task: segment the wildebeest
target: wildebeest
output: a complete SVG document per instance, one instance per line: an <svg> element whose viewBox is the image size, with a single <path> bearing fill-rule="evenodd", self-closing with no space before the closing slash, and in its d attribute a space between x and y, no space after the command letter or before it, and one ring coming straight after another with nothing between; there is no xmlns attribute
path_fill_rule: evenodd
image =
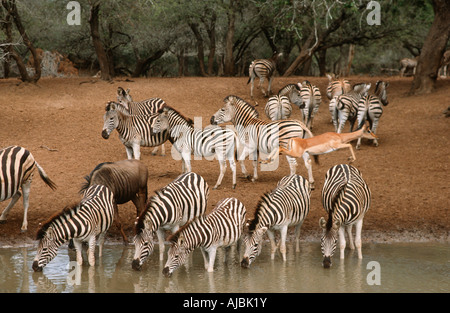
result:
<svg viewBox="0 0 450 313"><path fill-rule="evenodd" d="M131 200L135 204L137 217L144 210L147 200L147 192L148 170L144 164L138 160L132 159L128 159L115 162L106 162L98 164L90 174L85 177L86 183L81 186L80 193L84 193L90 185L105 185L113 192L115 203L115 222L120 231L125 242L129 242L121 225L118 212L117 204L124 204Z"/></svg>

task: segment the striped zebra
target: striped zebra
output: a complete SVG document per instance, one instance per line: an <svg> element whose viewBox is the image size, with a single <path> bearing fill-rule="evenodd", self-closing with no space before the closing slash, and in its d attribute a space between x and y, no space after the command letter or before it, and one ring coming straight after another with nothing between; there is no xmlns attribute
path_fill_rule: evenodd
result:
<svg viewBox="0 0 450 313"><path fill-rule="evenodd" d="M340 253L340 259L344 259L344 251L346 244L344 230L344 226L348 234L351 249L357 248L358 254L358 258L362 260L361 243L361 231L365 214L369 208L371 200L371 193L359 170L351 165L342 164L334 166L327 171L322 192L322 203L328 215L328 222L324 217L320 218L319 224L323 231L321 239L321 249L323 256L323 265L326 269L331 266L331 258L335 252L337 240L339 235ZM355 223L356 227L355 245L353 244L352 227Z"/></svg>
<svg viewBox="0 0 450 313"><path fill-rule="evenodd" d="M257 76L259 79L259 87L267 98L271 93L271 87L273 79L273 75L276 69L276 62L279 56L283 54L275 51L270 59L257 59L251 62L249 69L249 78L247 84L251 83L251 98L253 99L254 80ZM268 80L268 89L266 93L262 85L266 77Z"/></svg>
<svg viewBox="0 0 450 313"><path fill-rule="evenodd" d="M112 131L116 129L119 134L119 138L125 146L128 159L135 159L140 160L140 146L151 147L159 146L169 139L169 135L168 132L162 132L158 134L151 134L151 125L153 121L157 116L157 113L150 115L130 115L123 106L111 101L106 104L105 111L106 111L103 117L104 121L102 136L104 139L108 139Z"/></svg>
<svg viewBox="0 0 450 313"><path fill-rule="evenodd" d="M51 218L38 230L36 240L39 240L38 249L32 265L33 271L40 271L56 256L58 248L68 240L73 239L76 251L76 259L78 264L82 266L82 242L88 242L88 259L90 266L95 266L95 253L96 238L98 235L99 247L99 257L102 257L102 247L106 232L112 224L114 219L114 196L111 190L105 186L101 185L92 185L86 191L81 201L75 205L66 207L62 211Z"/></svg>
<svg viewBox="0 0 450 313"><path fill-rule="evenodd" d="M388 106L387 93L387 88L390 83L382 81L377 81L374 93L374 95L367 95L364 97L362 97L358 103L357 120L358 129L364 125L367 120L370 124L370 129L372 133L376 134L378 124L383 112L382 106ZM359 138L356 145L356 149L360 149L361 142L361 138ZM378 147L378 141L376 137L373 140L373 144Z"/></svg>
<svg viewBox="0 0 450 313"><path fill-rule="evenodd" d="M164 246L164 235L166 230L170 230L174 233L182 226L187 223L204 214L206 210L207 200L209 196L209 187L205 180L200 175L190 172L181 175L162 189L158 190L154 196L150 198L145 210L139 217L136 223L135 252L132 264L132 268L136 270L140 270L143 263L147 257L151 255L154 247L153 240L154 233L156 232L159 243L159 256L161 261L163 260Z"/></svg>
<svg viewBox="0 0 450 313"><path fill-rule="evenodd" d="M19 199L23 192L23 199L24 215L21 230L23 232L27 230L27 214L29 206L29 197L31 184L35 169L37 168L39 174L42 179L51 189L55 190L57 185L48 177L44 170L35 160L32 154L25 148L18 146L10 146L0 150L0 201L4 201L11 198L10 202L3 211L0 217L0 223L6 222L9 212ZM22 188L22 192L18 189Z"/></svg>
<svg viewBox="0 0 450 313"><path fill-rule="evenodd" d="M313 128L313 120L315 115L318 111L322 100L320 91L318 87L314 85L312 85L309 81L305 80L301 85L302 86L301 91L301 96L303 100L304 106L302 110L303 116L303 121L310 130L314 129Z"/></svg>
<svg viewBox="0 0 450 313"><path fill-rule="evenodd" d="M196 157L203 157L208 158L214 156L219 161L220 173L217 181L213 189L217 189L220 185L226 171L226 159L229 163L232 171L232 188L236 188L236 175L235 148L237 148L238 141L233 130L216 126L207 127L202 130L193 127L192 120L185 117L176 110L166 105L161 111L153 123L152 129L153 133L157 134L163 131L168 131L172 140L174 148L181 154L182 160L182 168L184 172L191 172L191 166L190 160L192 154Z"/></svg>
<svg viewBox="0 0 450 313"><path fill-rule="evenodd" d="M186 263L188 255L197 247L201 249L205 264L205 269L209 272L213 272L217 247L229 247L238 241L242 234L245 222L246 210L244 204L235 198L225 198L218 202L212 212L207 215L198 218L182 227L168 239L172 242L168 252L168 259L163 270L163 274L169 278L177 268Z"/></svg>
<svg viewBox="0 0 450 313"><path fill-rule="evenodd" d="M243 161L248 154L252 156L254 173L252 180L255 181L258 177L257 169L258 165L258 153L263 153L268 154L275 149L282 145L286 146L288 139L294 137L306 138L314 136L302 122L291 120L271 121L271 122L258 119L258 114L254 107L242 99L236 96L231 95L224 98L224 106L211 117L211 124L215 125L228 122L232 122L235 128L240 142L245 148L243 152L238 158L241 164L242 171L247 178L251 177L247 172ZM308 178L313 190L314 183L314 179L312 174L311 161L308 154L303 154L304 163L308 171ZM296 174L296 167L297 163L294 157L286 156L290 166L290 175Z"/></svg>
<svg viewBox="0 0 450 313"><path fill-rule="evenodd" d="M308 181L299 175L284 176L278 183L277 187L273 191L262 196L257 206L254 219L249 223L249 234L244 237L245 248L241 266L248 267L260 253L262 249L262 240L266 231L271 243L271 257L273 260L278 246L275 241L274 230L279 230L281 235L280 244L280 251L285 262L286 260L286 245L285 245L288 227L295 226L296 251L299 252L299 241L300 229L302 224L310 210L310 197L311 191Z"/></svg>
<svg viewBox="0 0 450 313"><path fill-rule="evenodd" d="M289 118L292 112L292 107L290 103L289 98L285 96L276 95L269 98L267 103L265 107L265 113L268 118L273 121L285 119Z"/></svg>
<svg viewBox="0 0 450 313"><path fill-rule="evenodd" d="M345 79L341 78L337 78L334 74L330 75L331 74L327 74L327 75L329 82L326 90L326 94L329 100L330 100L329 107L329 111L332 118L332 123L334 120L334 118L336 101L334 100L333 99L340 95L344 94L351 91L352 87L349 81Z"/></svg>
<svg viewBox="0 0 450 313"><path fill-rule="evenodd" d="M288 97L291 104L295 105L300 109L304 108L304 106L300 91L301 91L301 84L287 84L278 91L278 96L286 96Z"/></svg>
<svg viewBox="0 0 450 313"><path fill-rule="evenodd" d="M353 127L357 117L358 103L361 98L366 96L371 85L372 84L360 83L353 86L353 90L349 92L333 98L331 102L335 101L335 106L334 111L332 115L333 121L334 126L337 133L341 133L344 127L347 120L350 122L350 132L353 132Z"/></svg>
<svg viewBox="0 0 450 313"><path fill-rule="evenodd" d="M130 115L149 115L157 113L161 109L167 104L160 98L152 98L148 99L138 102L134 102L130 94L130 89L123 89L122 87L118 87L117 94L117 99L118 103L122 105L126 109ZM161 155L165 157L165 149L164 142L161 146ZM152 155L156 155L158 148L158 146L152 150Z"/></svg>

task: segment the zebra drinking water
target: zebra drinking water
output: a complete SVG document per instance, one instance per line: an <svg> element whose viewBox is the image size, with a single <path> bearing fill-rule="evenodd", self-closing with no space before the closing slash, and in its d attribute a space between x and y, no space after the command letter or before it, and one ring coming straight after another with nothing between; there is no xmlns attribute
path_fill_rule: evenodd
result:
<svg viewBox="0 0 450 313"><path fill-rule="evenodd" d="M304 106L302 111L303 115L303 121L311 131L313 127L313 120L315 115L318 111L321 103L321 94L319 88L316 86L311 84L309 81L305 80L301 85L302 86L301 90L301 94Z"/></svg>
<svg viewBox="0 0 450 313"><path fill-rule="evenodd" d="M252 155L254 174L252 180L256 180L258 177L257 169L258 165L258 153L263 153L268 154L281 145L286 145L289 138L296 137L304 138L314 136L302 122L291 120L274 121L270 122L258 119L258 114L255 108L242 99L236 96L230 95L225 98L223 107L214 114L211 118L211 124L215 125L228 122L232 122L235 128L240 142L245 148L239 159L243 173L249 178L247 171L243 162L247 154ZM314 179L312 173L311 161L308 154L303 154L304 164L308 171L308 179L311 185L314 186ZM290 175L296 174L296 167L297 163L294 157L286 156L290 166Z"/></svg>
<svg viewBox="0 0 450 313"><path fill-rule="evenodd" d="M163 270L163 274L169 278L175 270L186 262L188 255L198 246L201 250L205 264L205 269L209 272L213 272L217 247L228 247L237 242L241 236L245 222L246 210L244 204L235 198L226 198L219 201L211 213L205 216L201 216L181 228L173 235L169 239L171 246L168 252L168 259Z"/></svg>
<svg viewBox="0 0 450 313"><path fill-rule="evenodd" d="M319 224L323 231L321 239L321 249L323 256L323 265L326 269L331 266L331 258L335 251L338 238L339 236L340 259L344 259L344 252L346 244L344 231L344 227L347 230L350 248L354 249L356 244L359 259L362 259L361 245L361 232L363 223L363 219L370 206L371 198L371 193L359 170L351 165L343 164L334 166L327 171L324 184L322 191L322 203L328 215L328 222L324 217L320 218ZM353 243L352 230L352 225L356 225L355 244Z"/></svg>
<svg viewBox="0 0 450 313"><path fill-rule="evenodd" d="M23 191L23 199L24 215L21 230L23 232L27 230L27 214L29 206L29 197L31 184L35 169L37 169L39 174L42 179L52 190L56 190L56 185L47 175L44 170L35 160L32 154L25 148L17 146L11 146L0 150L0 202L11 198L11 200L2 213L0 217L0 223L5 223L9 212L20 198ZM18 189L22 188L22 192Z"/></svg>
<svg viewBox="0 0 450 313"><path fill-rule="evenodd" d="M39 229L36 238L39 242L38 249L32 265L33 271L40 271L56 256L58 248L68 240L73 239L77 253L76 253L77 264L82 265L82 241L88 242L88 259L90 266L95 266L95 255L94 255L97 235L99 238L99 256L102 257L102 247L106 232L113 223L115 206L113 193L106 186L100 185L92 185L86 191L82 199L78 204L64 208L60 213L54 216Z"/></svg>
<svg viewBox="0 0 450 313"><path fill-rule="evenodd" d="M249 69L249 78L247 84L251 82L251 98L253 99L254 80L257 76L259 79L259 87L267 98L271 93L271 87L273 79L273 75L276 69L276 62L278 58L283 53L278 53L275 51L270 59L257 59L251 62ZM268 89L266 93L262 85L266 77L268 80Z"/></svg>
<svg viewBox="0 0 450 313"><path fill-rule="evenodd" d="M364 97L362 97L358 103L358 109L357 116L358 128L362 127L367 120L370 124L370 129L372 133L376 134L378 124L383 112L383 106L388 106L387 93L387 88L390 83L382 81L377 81L374 93L374 95L367 95ZM361 144L361 138L359 138L356 145L356 149L359 149ZM373 144L378 147L378 142L377 138L373 138Z"/></svg>
<svg viewBox="0 0 450 313"><path fill-rule="evenodd" d="M286 245L285 245L288 227L295 226L296 251L299 252L299 240L300 228L310 209L310 195L311 191L308 181L299 175L284 176L278 183L276 188L272 192L264 194L261 198L256 209L254 219L250 222L249 227L250 233L244 237L245 248L241 266L248 267L260 253L262 249L262 238L267 231L271 244L271 258L274 259L275 253L278 246L275 242L274 234L273 230L279 230L281 235L280 244L280 251L285 262L286 260Z"/></svg>
<svg viewBox="0 0 450 313"><path fill-rule="evenodd" d="M204 214L206 210L207 200L209 196L209 187L205 180L200 175L190 172L181 175L162 189L158 190L154 196L150 198L145 210L139 217L136 223L135 252L132 264L132 268L136 270L140 270L143 263L147 257L151 255L154 247L153 240L154 233L156 232L159 243L159 257L161 261L163 260L164 246L164 231L170 229L173 234L183 225L199 217Z"/></svg>
<svg viewBox="0 0 450 313"><path fill-rule="evenodd" d="M157 134L165 131L169 132L174 148L181 154L183 171L191 172L191 164L190 162L191 154L198 157L203 157L207 158L213 156L219 161L220 173L216 184L212 189L217 189L220 185L226 171L226 159L229 163L232 171L232 188L236 188L236 174L235 151L238 147L238 141L233 130L216 126L207 127L203 130L194 128L192 124L192 120L185 117L173 108L166 106L161 111L153 123L152 129L153 133Z"/></svg>
<svg viewBox="0 0 450 313"><path fill-rule="evenodd" d="M119 104L112 102L108 102L105 108L104 120L104 124L102 132L102 137L107 140L112 132L115 128L119 134L119 138L125 146L128 159L140 159L140 146L151 147L159 146L169 139L168 132L162 132L158 134L151 134L151 124L158 114L146 115L131 115Z"/></svg>

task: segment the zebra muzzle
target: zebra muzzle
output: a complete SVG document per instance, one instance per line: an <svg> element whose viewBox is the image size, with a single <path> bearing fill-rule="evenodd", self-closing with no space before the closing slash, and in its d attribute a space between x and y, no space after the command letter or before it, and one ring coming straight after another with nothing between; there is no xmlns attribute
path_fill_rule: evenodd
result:
<svg viewBox="0 0 450 313"><path fill-rule="evenodd" d="M40 267L38 263L38 261L34 261L32 265L33 270L36 272L41 272L43 269L43 267Z"/></svg>
<svg viewBox="0 0 450 313"><path fill-rule="evenodd" d="M331 266L331 257L324 257L323 262L323 267L326 268L330 268Z"/></svg>
<svg viewBox="0 0 450 313"><path fill-rule="evenodd" d="M140 271L141 269L141 265L139 260L138 259L134 259L132 262L132 269L137 270L135 271Z"/></svg>
<svg viewBox="0 0 450 313"><path fill-rule="evenodd" d="M171 277L172 273L172 271L171 273L169 267L165 267L162 272L165 277Z"/></svg>
<svg viewBox="0 0 450 313"><path fill-rule="evenodd" d="M217 123L215 121L215 117L213 116L211 116L210 123L212 125L217 125Z"/></svg>
<svg viewBox="0 0 450 313"><path fill-rule="evenodd" d="M102 136L104 139L108 139L109 137L109 135L106 129L102 131Z"/></svg>
<svg viewBox="0 0 450 313"><path fill-rule="evenodd" d="M248 257L244 257L241 262L241 267L247 268L251 267L250 266L249 258Z"/></svg>

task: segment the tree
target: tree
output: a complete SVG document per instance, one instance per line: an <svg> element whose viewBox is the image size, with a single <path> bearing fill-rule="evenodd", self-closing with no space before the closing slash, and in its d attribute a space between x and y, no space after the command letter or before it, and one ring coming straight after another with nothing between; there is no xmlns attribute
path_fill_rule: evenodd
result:
<svg viewBox="0 0 450 313"><path fill-rule="evenodd" d="M416 70L416 73L411 88L410 93L416 95L430 93L435 89L435 83L437 78L441 60L450 37L450 0L433 0L434 20L429 30L428 34L422 47Z"/></svg>
<svg viewBox="0 0 450 313"><path fill-rule="evenodd" d="M101 76L100 76L102 80L112 80L112 74L110 68L108 57L100 37L99 26L99 20L100 0L96 1L91 3L90 16L89 21L90 27L90 31L94 48L96 53L100 68Z"/></svg>

